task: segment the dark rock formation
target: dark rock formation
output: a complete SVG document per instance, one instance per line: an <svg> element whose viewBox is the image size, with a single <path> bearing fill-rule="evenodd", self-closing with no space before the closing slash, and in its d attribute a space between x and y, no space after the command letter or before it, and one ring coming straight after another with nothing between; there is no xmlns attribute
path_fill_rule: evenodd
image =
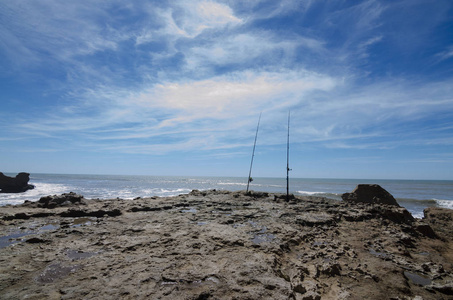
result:
<svg viewBox="0 0 453 300"><path fill-rule="evenodd" d="M423 220L427 222L429 226L437 228L437 232L444 236L453 236L453 210L444 208L431 207L424 210L424 216Z"/></svg>
<svg viewBox="0 0 453 300"><path fill-rule="evenodd" d="M106 216L113 217L121 215L122 213L119 209L107 210L98 210L94 211L82 210L76 210L70 209L60 214L61 217L96 217L100 218Z"/></svg>
<svg viewBox="0 0 453 300"><path fill-rule="evenodd" d="M72 192L69 193L66 193L61 195L57 195L41 197L37 204L38 207L46 208L50 208L51 209L60 206L80 205L80 204L84 205L85 203L83 200L83 196Z"/></svg>
<svg viewBox="0 0 453 300"><path fill-rule="evenodd" d="M11 177L4 175L1 171L0 174L0 192L3 193L21 193L34 188L34 185L28 184L29 178L29 173L22 172L15 176L16 177Z"/></svg>
<svg viewBox="0 0 453 300"><path fill-rule="evenodd" d="M359 184L353 191L352 193L345 193L341 196L344 201L353 202L357 203L357 202L377 204L383 204L399 206L399 205L393 196L383 188L376 184Z"/></svg>

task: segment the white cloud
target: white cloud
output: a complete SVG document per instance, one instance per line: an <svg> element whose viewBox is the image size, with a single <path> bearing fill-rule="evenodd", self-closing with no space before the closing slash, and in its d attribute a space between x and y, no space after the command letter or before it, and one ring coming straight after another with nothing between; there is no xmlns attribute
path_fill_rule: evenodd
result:
<svg viewBox="0 0 453 300"><path fill-rule="evenodd" d="M107 49L115 49L117 41L115 37L94 20L100 17L106 17L102 5L93 5L93 3L81 3L77 2L63 3L58 1L34 2L15 1L14 3L2 3L3 16L7 16L8 25L4 24L3 28L0 32L2 38L8 35L16 37L16 47L17 45L29 52L33 58L41 60L48 59L48 55L58 59L64 60L72 57L76 55L84 55ZM16 5L20 2L24 5ZM20 62L21 58L16 60Z"/></svg>
<svg viewBox="0 0 453 300"><path fill-rule="evenodd" d="M178 114L178 118L173 118L171 124L178 119L185 121L204 118L222 119L237 118L248 114L252 111L263 109L271 111L278 107L294 105L298 103L305 93L317 90L330 90L337 84L334 78L314 73L289 71L278 72L263 72L259 73L245 72L231 74L198 81L172 82L161 83L140 93L132 99L128 100L143 107L171 110Z"/></svg>
<svg viewBox="0 0 453 300"><path fill-rule="evenodd" d="M160 11L161 16L165 22L165 26L163 30L159 30L159 34L163 34L172 36L181 37L194 38L199 35L205 30L212 29L221 29L229 25L238 25L242 23L242 20L236 17L229 6L211 1L177 1L173 7Z"/></svg>
<svg viewBox="0 0 453 300"><path fill-rule="evenodd" d="M441 61L449 59L452 57L453 57L453 46L451 46L446 49L446 50L441 52L435 55L441 60L439 61Z"/></svg>
<svg viewBox="0 0 453 300"><path fill-rule="evenodd" d="M253 64L254 60L259 59L265 60L267 64L273 65L279 64L283 61L293 59L297 51L303 51L307 49L317 52L325 52L323 46L323 42L312 38L299 37L291 39L283 39L271 35L265 32L254 32L250 33L242 33L229 36L214 40L206 44L193 47L186 52L187 69L195 69L200 66L215 65L226 65L230 64L241 65Z"/></svg>

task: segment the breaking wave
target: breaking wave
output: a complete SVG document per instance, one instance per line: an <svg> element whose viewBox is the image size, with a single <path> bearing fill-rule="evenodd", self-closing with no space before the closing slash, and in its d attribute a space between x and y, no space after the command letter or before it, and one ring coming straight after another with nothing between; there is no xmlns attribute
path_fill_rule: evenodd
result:
<svg viewBox="0 0 453 300"><path fill-rule="evenodd" d="M38 201L41 197L51 195L66 193L70 188L66 185L61 184L44 183L34 184L35 188L27 191L23 193L0 193L0 206L9 205L7 204L13 205L22 204L25 200L34 201Z"/></svg>
<svg viewBox="0 0 453 300"><path fill-rule="evenodd" d="M444 200L434 199L439 207L447 208L452 209L453 209L453 200Z"/></svg>

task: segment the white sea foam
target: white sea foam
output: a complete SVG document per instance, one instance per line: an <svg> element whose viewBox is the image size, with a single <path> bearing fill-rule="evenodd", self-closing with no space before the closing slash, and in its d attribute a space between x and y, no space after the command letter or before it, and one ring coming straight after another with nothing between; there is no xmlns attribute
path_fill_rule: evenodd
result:
<svg viewBox="0 0 453 300"><path fill-rule="evenodd" d="M446 208L453 209L453 200L448 200L434 199L439 207L440 207Z"/></svg>
<svg viewBox="0 0 453 300"><path fill-rule="evenodd" d="M125 199L133 199L137 197L149 197L154 196L167 197L176 196L180 194L190 193L193 189L183 188L168 189L162 188L147 188L149 189L144 189L133 191L124 189L119 191L115 191L115 198L117 197Z"/></svg>
<svg viewBox="0 0 453 300"><path fill-rule="evenodd" d="M318 192L302 191L297 191L297 193L304 195L314 195L325 194L322 192Z"/></svg>
<svg viewBox="0 0 453 300"><path fill-rule="evenodd" d="M424 213L419 211L411 210L408 211L412 214L412 216L415 218L422 219L424 217Z"/></svg>
<svg viewBox="0 0 453 300"><path fill-rule="evenodd" d="M247 184L248 183L238 182L219 182L216 184L221 185L231 185L246 186ZM252 185L256 186L260 186L262 185L256 184L249 184Z"/></svg>
<svg viewBox="0 0 453 300"><path fill-rule="evenodd" d="M11 204L12 205L22 204L25 200L34 201L38 201L41 197L45 196L50 195L60 194L69 192L69 187L65 185L59 184L43 183L36 184L36 187L23 193L0 193L0 206Z"/></svg>

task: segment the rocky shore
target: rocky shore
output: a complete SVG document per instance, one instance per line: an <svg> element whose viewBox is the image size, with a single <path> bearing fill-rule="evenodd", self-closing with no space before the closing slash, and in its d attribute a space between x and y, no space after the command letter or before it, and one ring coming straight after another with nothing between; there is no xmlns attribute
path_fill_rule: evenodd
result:
<svg viewBox="0 0 453 300"><path fill-rule="evenodd" d="M453 299L453 210L426 208L424 219L414 219L407 210L396 205L331 200L317 197L294 197L287 203L283 195L256 192L200 191L195 190L188 194L166 198L138 198L134 200L89 200L73 193L46 197L37 202L28 202L19 206L0 207L0 299L306 299Z"/></svg>

